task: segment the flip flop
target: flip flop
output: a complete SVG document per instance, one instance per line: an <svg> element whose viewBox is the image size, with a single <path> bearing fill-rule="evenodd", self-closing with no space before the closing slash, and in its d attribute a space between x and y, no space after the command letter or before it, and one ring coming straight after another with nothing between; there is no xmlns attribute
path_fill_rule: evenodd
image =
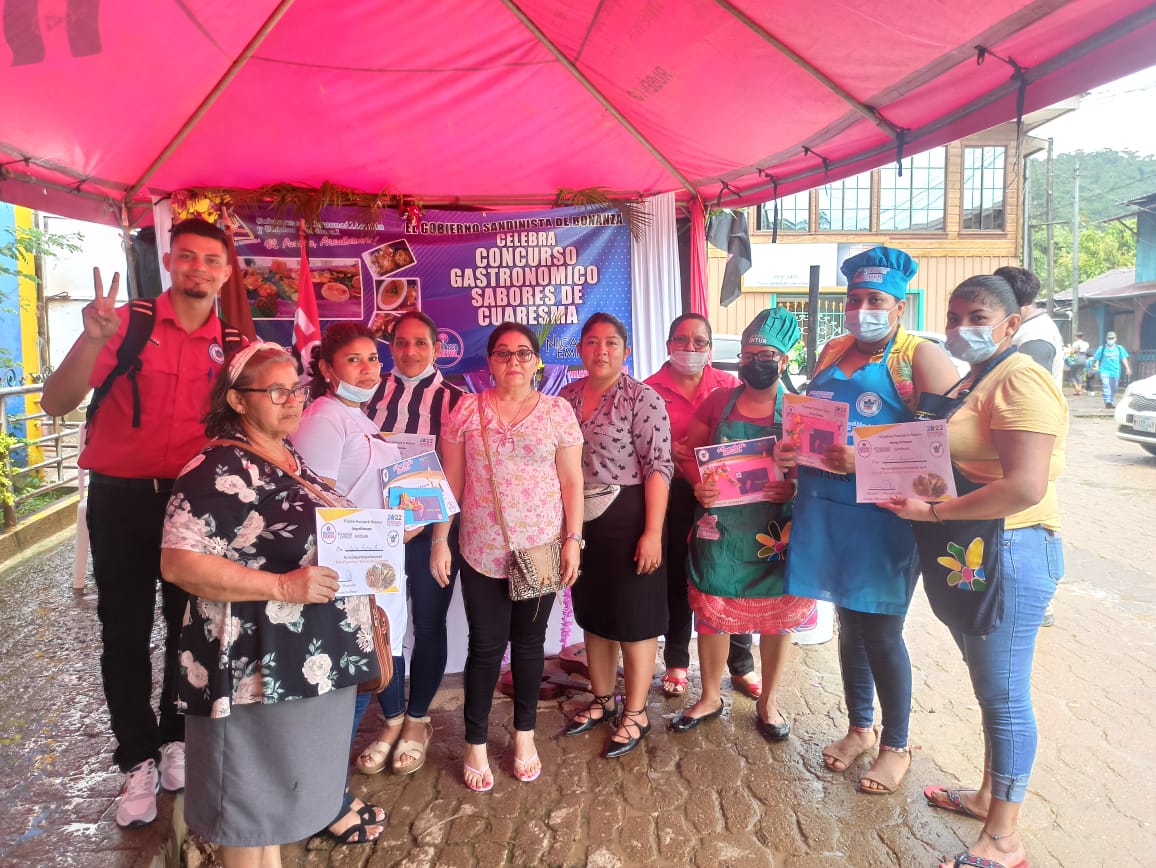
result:
<svg viewBox="0 0 1156 868"><path fill-rule="evenodd" d="M668 668L663 676L661 680L663 694L668 697L676 697L684 695L687 691L688 681L687 677L688 671L684 668Z"/></svg>
<svg viewBox="0 0 1156 868"><path fill-rule="evenodd" d="M976 792L975 790L956 788L950 788L940 785L932 785L924 788L923 795L930 806L957 813L982 821L986 821L986 817L976 813L967 808L962 799L962 794Z"/></svg>
<svg viewBox="0 0 1156 868"><path fill-rule="evenodd" d="M539 756L536 752L533 756L525 760L521 760L516 757L513 759L515 775L519 781L526 783L532 782L538 779L542 771L542 766L539 760ZM535 761L539 761L537 769L531 773L526 773L525 769L532 765Z"/></svg>
<svg viewBox="0 0 1156 868"><path fill-rule="evenodd" d="M731 680L732 688L736 690L750 698L757 700L762 694L762 684L761 679L755 673L751 673L747 676L731 676Z"/></svg>
<svg viewBox="0 0 1156 868"><path fill-rule="evenodd" d="M468 764L463 764L464 769L463 778L466 785L470 790L476 793L486 793L491 791L494 786L494 781L490 766L488 764L484 770L479 770L474 768ZM475 786L470 783L467 776L470 774L475 775L480 778L482 782L480 786ZM489 782L485 781L487 776L489 776Z"/></svg>
<svg viewBox="0 0 1156 868"><path fill-rule="evenodd" d="M952 863L941 863L941 868L977 868L1029 868L1029 862L1025 859L1011 866L987 858L975 856L967 852L963 852L956 855Z"/></svg>

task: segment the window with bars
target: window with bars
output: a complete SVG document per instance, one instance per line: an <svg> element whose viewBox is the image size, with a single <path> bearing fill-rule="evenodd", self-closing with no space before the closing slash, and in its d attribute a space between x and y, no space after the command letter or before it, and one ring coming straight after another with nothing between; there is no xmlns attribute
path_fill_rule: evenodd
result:
<svg viewBox="0 0 1156 868"><path fill-rule="evenodd" d="M871 176L868 172L825 185L817 189L818 207L818 230L823 231L854 232L870 232L871 190Z"/></svg>
<svg viewBox="0 0 1156 868"><path fill-rule="evenodd" d="M906 158L903 162L903 174L899 175L898 166L892 162L879 170L879 231L939 232L945 229L945 182L946 148L940 147Z"/></svg>
<svg viewBox="0 0 1156 868"><path fill-rule="evenodd" d="M810 225L810 191L805 191L780 198L778 202L779 206L779 231L792 232L808 232ZM757 209L757 230L772 232L774 216L774 201L760 204Z"/></svg>
<svg viewBox="0 0 1156 868"><path fill-rule="evenodd" d="M965 230L990 230L1001 231L1005 229L1004 195L1006 168L1006 148L1002 146L985 146L981 147L963 147L962 207L963 211L961 228Z"/></svg>

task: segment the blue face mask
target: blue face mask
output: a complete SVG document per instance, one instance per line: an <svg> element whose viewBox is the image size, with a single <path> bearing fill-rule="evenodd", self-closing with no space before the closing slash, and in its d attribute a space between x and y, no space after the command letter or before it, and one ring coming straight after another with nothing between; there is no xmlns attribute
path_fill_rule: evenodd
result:
<svg viewBox="0 0 1156 868"><path fill-rule="evenodd" d="M845 312L845 325L849 333L859 340L869 343L881 341L887 336L892 327L889 318L889 310L870 310L856 309Z"/></svg>
<svg viewBox="0 0 1156 868"><path fill-rule="evenodd" d="M390 374L406 385L412 385L431 375L437 369L432 362L428 367L415 376L410 377L402 373L395 364Z"/></svg>
<svg viewBox="0 0 1156 868"><path fill-rule="evenodd" d="M339 397L358 404L364 403L372 398L376 390L377 386L366 388L359 387L342 380L338 380L335 390L335 394Z"/></svg>
<svg viewBox="0 0 1156 868"><path fill-rule="evenodd" d="M995 355L999 348L999 344L992 336L993 329L1009 318L1005 318L992 326L963 326L946 329L945 349L953 356L970 364L982 363Z"/></svg>

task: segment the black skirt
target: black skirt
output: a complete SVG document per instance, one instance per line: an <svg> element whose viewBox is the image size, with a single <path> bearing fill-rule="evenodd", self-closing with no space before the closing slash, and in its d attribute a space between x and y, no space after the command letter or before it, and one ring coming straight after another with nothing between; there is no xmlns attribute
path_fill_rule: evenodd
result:
<svg viewBox="0 0 1156 868"><path fill-rule="evenodd" d="M581 558L582 575L571 590L575 619L584 630L605 639L624 642L642 641L662 635L667 629L666 564L662 563L654 573L637 575L634 556L638 540L645 526L644 485L622 486L619 495L603 515L583 526L586 545ZM662 552L666 549L664 527Z"/></svg>

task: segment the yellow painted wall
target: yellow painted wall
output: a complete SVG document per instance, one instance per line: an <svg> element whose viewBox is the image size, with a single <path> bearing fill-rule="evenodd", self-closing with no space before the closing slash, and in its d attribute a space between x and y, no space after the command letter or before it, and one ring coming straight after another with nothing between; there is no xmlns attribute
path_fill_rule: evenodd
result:
<svg viewBox="0 0 1156 868"><path fill-rule="evenodd" d="M38 292L34 274L22 273L18 281L18 292L21 348L12 354L22 360L26 383L31 381L31 376L40 373L39 329L38 324ZM14 221L17 229L30 229L34 224L34 214L32 210L17 206L14 209ZM25 414L32 414L40 412L38 394L25 397ZM42 425L37 421L31 421L27 427L27 437L32 440L42 436ZM39 446L28 450L30 464L44 460L43 451ZM29 263L23 261L21 270L31 267Z"/></svg>

